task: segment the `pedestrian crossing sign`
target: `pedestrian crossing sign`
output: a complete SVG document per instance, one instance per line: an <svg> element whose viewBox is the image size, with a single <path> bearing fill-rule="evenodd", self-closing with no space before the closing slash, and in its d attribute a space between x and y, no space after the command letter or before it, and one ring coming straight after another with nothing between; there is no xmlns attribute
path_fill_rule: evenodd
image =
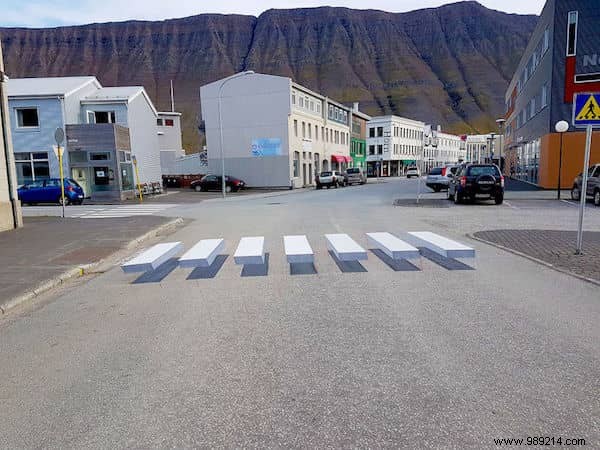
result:
<svg viewBox="0 0 600 450"><path fill-rule="evenodd" d="M573 104L573 125L576 127L585 127L589 125L600 127L600 93L582 93L580 94L576 94Z"/></svg>

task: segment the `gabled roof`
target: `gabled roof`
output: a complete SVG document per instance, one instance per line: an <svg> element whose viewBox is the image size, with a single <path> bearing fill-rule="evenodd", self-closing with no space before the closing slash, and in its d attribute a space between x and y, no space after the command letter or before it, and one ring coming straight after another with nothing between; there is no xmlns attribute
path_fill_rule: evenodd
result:
<svg viewBox="0 0 600 450"><path fill-rule="evenodd" d="M7 91L8 97L65 97L71 95L76 91L89 84L95 84L99 89L101 86L95 76L82 76L80 77L55 77L33 78L10 78L7 84Z"/></svg>
<svg viewBox="0 0 600 450"><path fill-rule="evenodd" d="M158 112L152 102L145 90L143 86L127 86L123 87L104 87L81 99L81 104L108 103L128 103L141 94L144 97L156 116L158 116Z"/></svg>

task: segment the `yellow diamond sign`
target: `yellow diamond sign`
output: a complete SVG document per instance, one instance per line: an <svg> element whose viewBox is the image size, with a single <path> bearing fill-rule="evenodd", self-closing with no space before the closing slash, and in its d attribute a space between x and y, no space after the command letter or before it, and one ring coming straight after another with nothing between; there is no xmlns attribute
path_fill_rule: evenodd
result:
<svg viewBox="0 0 600 450"><path fill-rule="evenodd" d="M573 122L575 126L600 125L600 93L587 93L585 94L577 94L574 101Z"/></svg>

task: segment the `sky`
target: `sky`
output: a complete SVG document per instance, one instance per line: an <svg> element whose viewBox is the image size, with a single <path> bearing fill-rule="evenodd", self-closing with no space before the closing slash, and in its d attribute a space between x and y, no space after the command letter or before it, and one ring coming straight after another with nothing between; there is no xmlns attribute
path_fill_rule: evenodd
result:
<svg viewBox="0 0 600 450"><path fill-rule="evenodd" d="M434 7L454 2L446 0L282 0L221 0L217 1L181 0L170 1L165 0L0 0L0 26L48 27L66 25L76 25L97 22L120 21L132 19L147 20L157 20L189 16L206 13L213 13L258 15L267 9L276 8L280 9L321 6L342 6L359 9L377 9L394 12L401 12L430 7ZM479 0L480 3L489 8L511 13L528 14L539 14L546 0Z"/></svg>

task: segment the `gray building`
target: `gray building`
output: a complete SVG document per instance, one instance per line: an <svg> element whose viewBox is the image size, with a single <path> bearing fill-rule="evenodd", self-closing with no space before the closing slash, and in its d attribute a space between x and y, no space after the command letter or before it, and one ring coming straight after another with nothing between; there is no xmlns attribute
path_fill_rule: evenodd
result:
<svg viewBox="0 0 600 450"><path fill-rule="evenodd" d="M540 18L506 92L506 120L504 154L505 158L504 171L519 179L545 187L556 187L560 146L560 140L554 129L555 123L561 120L571 121L573 96L582 92L600 92L600 5L598 0L547 0ZM564 137L563 144L566 150L563 154L562 180L564 189L570 187L574 176L581 172L583 157L583 133L572 128ZM594 137L595 144L592 153L592 161L600 162L600 142Z"/></svg>

